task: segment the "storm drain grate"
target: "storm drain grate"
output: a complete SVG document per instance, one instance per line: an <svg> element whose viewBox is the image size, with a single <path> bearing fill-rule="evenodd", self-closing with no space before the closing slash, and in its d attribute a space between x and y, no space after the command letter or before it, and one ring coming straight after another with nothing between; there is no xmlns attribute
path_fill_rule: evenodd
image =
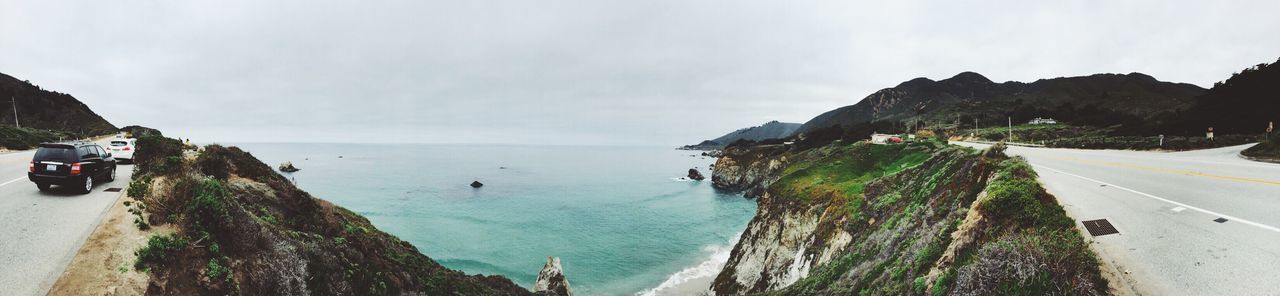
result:
<svg viewBox="0 0 1280 296"><path fill-rule="evenodd" d="M105 192L118 192L122 191L122 188L112 187L113 188L109 188L105 190L103 191Z"/></svg>
<svg viewBox="0 0 1280 296"><path fill-rule="evenodd" d="M1228 221L1228 219L1223 218L1219 217L1219 218L1212 220L1215 222L1220 223L1224 223Z"/></svg>
<svg viewBox="0 0 1280 296"><path fill-rule="evenodd" d="M1094 220L1082 221L1083 224L1088 232L1093 236L1099 236L1113 234L1119 234L1118 230L1111 224L1105 219Z"/></svg>

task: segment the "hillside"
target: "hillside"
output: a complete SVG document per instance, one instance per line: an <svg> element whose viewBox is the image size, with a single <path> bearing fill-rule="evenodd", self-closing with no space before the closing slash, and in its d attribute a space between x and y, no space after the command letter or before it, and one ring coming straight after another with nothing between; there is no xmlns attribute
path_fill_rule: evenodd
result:
<svg viewBox="0 0 1280 296"><path fill-rule="evenodd" d="M693 149L717 149L733 143L740 140L759 141L771 139L780 139L790 137L800 128L801 124L797 123L788 123L776 121L770 121L762 125L739 129L716 138L704 141L698 144L686 146L686 148Z"/></svg>
<svg viewBox="0 0 1280 296"><path fill-rule="evenodd" d="M881 145L836 143L806 150L792 145L735 146L726 148L714 171L715 187L727 190L743 190L758 198L759 209L731 253L728 261L712 285L716 295L1104 295L1110 289L1095 255L1055 198L1038 185L1035 173L1023 159L1006 157L999 146L983 152L927 141L915 144Z"/></svg>
<svg viewBox="0 0 1280 296"><path fill-rule="evenodd" d="M1280 124L1280 59L1275 63L1264 63L1247 68L1223 81L1217 83L1203 95L1196 98L1194 105L1186 111L1172 116L1171 123L1167 129L1167 133L1193 135L1203 135L1208 127L1214 127L1217 134L1263 134L1269 121Z"/></svg>
<svg viewBox="0 0 1280 296"><path fill-rule="evenodd" d="M1102 126L1137 122L1190 107L1195 101L1195 97L1205 93L1205 89L1190 84L1163 82L1145 74L1099 74L1087 76L1044 79L1029 83L1015 81L996 83L977 73L964 72L938 82L927 78L916 78L871 94L855 104L826 112L805 123L797 132L806 133L833 126L853 127L874 122L890 122L900 125L912 120L920 120L935 124L959 124L959 128L972 128L976 119L978 125L1004 125L1007 117L1012 116L1014 121L1023 122L1035 117L1053 117L1072 124Z"/></svg>
<svg viewBox="0 0 1280 296"><path fill-rule="evenodd" d="M528 295L534 294L501 276L468 275L442 266L410 244L379 230L363 217L349 210L312 196L301 190L273 169L239 148L209 145L197 152L183 151L178 141L154 135L140 137L135 176L126 193L134 201L130 212L138 216L136 223L143 229L158 226L177 230L151 236L146 246L136 251L137 260L132 269L151 274L146 295ZM556 291L545 291L536 295L555 295ZM567 295L567 282L561 285Z"/></svg>
<svg viewBox="0 0 1280 296"><path fill-rule="evenodd" d="M16 102L19 124L24 128L59 131L66 132L80 137L106 134L116 132L116 127L91 110L88 106L68 94L47 90L31 83L5 74L0 74L0 120L0 124L13 126L14 120L13 104L10 99Z"/></svg>

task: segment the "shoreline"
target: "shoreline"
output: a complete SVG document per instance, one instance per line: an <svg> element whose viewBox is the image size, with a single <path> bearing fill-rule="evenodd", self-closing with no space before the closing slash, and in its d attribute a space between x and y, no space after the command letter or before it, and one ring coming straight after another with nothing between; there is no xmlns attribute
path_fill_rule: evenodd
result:
<svg viewBox="0 0 1280 296"><path fill-rule="evenodd" d="M692 266L685 268L670 275L658 286L635 293L634 295L641 296L688 295L713 295L711 285L729 259L731 251L737 244L742 233L738 233L725 245L707 245L702 249L710 253L706 259Z"/></svg>

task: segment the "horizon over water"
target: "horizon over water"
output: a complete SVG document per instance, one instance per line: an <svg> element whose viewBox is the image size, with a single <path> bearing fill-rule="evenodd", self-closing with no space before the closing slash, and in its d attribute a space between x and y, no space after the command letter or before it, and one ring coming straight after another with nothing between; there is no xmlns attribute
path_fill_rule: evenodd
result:
<svg viewBox="0 0 1280 296"><path fill-rule="evenodd" d="M241 147L272 167L284 161L291 161L302 171L284 174L305 191L367 217L376 227L415 245L421 252L445 266L472 274L503 275L525 288L531 288L548 255L559 257L572 289L579 295L630 295L641 293L684 291L677 287L693 278L714 277L756 209L755 200L713 190L709 180L700 182L681 180L689 168L696 168L709 177L714 158L695 156L701 152L676 150L670 147L477 144L334 144L312 143L242 143L225 145ZM480 189L468 186L475 179L485 184Z"/></svg>

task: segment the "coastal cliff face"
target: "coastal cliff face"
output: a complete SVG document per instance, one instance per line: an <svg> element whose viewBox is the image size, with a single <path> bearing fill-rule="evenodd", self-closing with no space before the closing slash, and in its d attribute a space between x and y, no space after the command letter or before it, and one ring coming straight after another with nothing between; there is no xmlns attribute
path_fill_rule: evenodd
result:
<svg viewBox="0 0 1280 296"><path fill-rule="evenodd" d="M1098 275L1097 262L1057 203L1034 182L1034 173L1019 159L1010 159L997 151L983 155L970 149L927 142L907 145L834 144L826 147L775 154L767 147L725 153L730 160L717 163L715 174L729 171L737 182L724 187L748 189L760 185L759 210L742 235L711 289L718 295L780 294L787 295L845 295L862 293L896 295L988 294L1012 288L1053 293L1105 294L1106 284ZM1002 270L1002 264L1036 264L1045 262L1057 262L1047 273L1011 274ZM752 170L764 163L788 160L772 170ZM1014 250L1030 260L1017 261L1007 251ZM744 163L741 159L751 159L758 163Z"/></svg>
<svg viewBox="0 0 1280 296"><path fill-rule="evenodd" d="M780 170L789 162L786 153L789 149L788 145L762 145L758 146L732 146L724 149L714 165L714 170L711 178L713 187L720 190L731 191L742 191L746 197L757 197L780 176Z"/></svg>

